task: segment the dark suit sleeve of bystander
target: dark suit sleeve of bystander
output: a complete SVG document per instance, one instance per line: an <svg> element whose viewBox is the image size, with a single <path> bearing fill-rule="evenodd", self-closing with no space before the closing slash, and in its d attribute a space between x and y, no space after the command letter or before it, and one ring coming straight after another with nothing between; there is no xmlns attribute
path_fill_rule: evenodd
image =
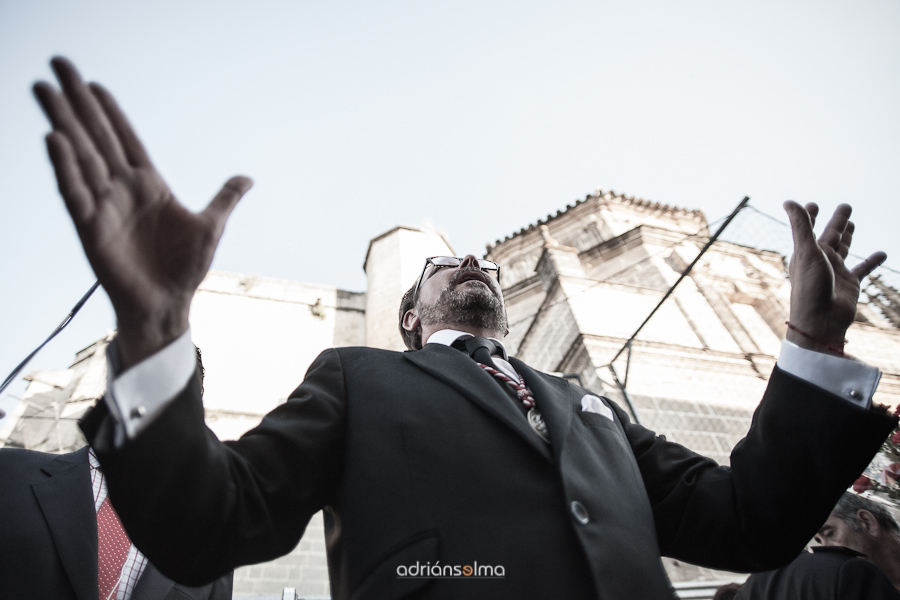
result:
<svg viewBox="0 0 900 600"><path fill-rule="evenodd" d="M841 600L900 600L900 593L873 563L861 558L857 558L846 562L840 570L837 594L833 597Z"/></svg>

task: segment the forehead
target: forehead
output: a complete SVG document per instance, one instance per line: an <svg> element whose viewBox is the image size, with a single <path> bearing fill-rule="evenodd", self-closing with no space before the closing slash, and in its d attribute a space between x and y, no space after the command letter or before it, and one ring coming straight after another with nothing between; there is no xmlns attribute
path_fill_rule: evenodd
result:
<svg viewBox="0 0 900 600"><path fill-rule="evenodd" d="M825 521L826 525L830 525L833 527L839 527L841 526L848 527L847 522L832 512Z"/></svg>
<svg viewBox="0 0 900 600"><path fill-rule="evenodd" d="M831 514L828 518L823 525L823 528L827 527L830 528L838 528L842 526L846 526L846 523L841 519L833 514Z"/></svg>
<svg viewBox="0 0 900 600"><path fill-rule="evenodd" d="M852 530L848 524L842 519L832 514L831 514L819 530L833 534L831 535L844 533Z"/></svg>

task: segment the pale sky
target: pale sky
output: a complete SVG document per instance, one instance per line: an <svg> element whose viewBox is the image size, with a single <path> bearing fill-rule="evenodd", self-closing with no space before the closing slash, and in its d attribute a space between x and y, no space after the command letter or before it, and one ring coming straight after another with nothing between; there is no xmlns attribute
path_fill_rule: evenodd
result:
<svg viewBox="0 0 900 600"><path fill-rule="evenodd" d="M710 222L725 216L747 194L755 208L783 219L782 201L819 202L828 214L840 201L854 204L858 254L886 249L889 267L899 268L900 98L900 4L895 0L852 2L571 2L481 1L335 2L266 1L150 2L3 0L0 4L0 179L3 183L0 275L5 285L0 320L0 378L48 335L94 280L57 191L42 142L48 127L29 90L35 79L52 77L47 63L55 53L71 57L86 78L104 83L117 96L178 199L200 210L231 174L249 174L257 184L235 210L212 267L364 290L362 265L369 240L399 224L438 229L459 253L484 254L485 246L601 188L706 212ZM99 292L70 326L25 371L68 367L75 353L115 326L107 299ZM5 394L0 407L9 410L16 400Z"/></svg>

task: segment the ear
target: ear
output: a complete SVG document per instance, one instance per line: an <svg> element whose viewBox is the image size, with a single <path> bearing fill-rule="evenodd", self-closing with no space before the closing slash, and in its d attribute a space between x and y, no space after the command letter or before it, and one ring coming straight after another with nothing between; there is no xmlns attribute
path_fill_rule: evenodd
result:
<svg viewBox="0 0 900 600"><path fill-rule="evenodd" d="M414 331L420 328L421 324L419 319L414 309L409 309L404 315L402 323L403 328L407 331Z"/></svg>
<svg viewBox="0 0 900 600"><path fill-rule="evenodd" d="M866 533L873 537L879 537L881 528L875 516L869 511L864 509L858 510L856 515L859 522Z"/></svg>

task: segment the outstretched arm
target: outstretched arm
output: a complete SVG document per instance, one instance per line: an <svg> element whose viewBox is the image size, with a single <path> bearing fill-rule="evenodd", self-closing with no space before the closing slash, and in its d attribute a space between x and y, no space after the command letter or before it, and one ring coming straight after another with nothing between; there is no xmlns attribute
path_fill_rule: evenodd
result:
<svg viewBox="0 0 900 600"><path fill-rule="evenodd" d="M843 349L845 333L855 318L861 280L885 261L886 253L877 251L851 270L845 265L854 232L854 224L849 220L852 208L845 204L839 205L818 240L813 232L819 206L811 202L804 207L793 201L788 201L783 205L790 219L795 249L789 267L791 286L790 322L793 328L788 330L786 338L801 347L821 352L840 354L833 349Z"/></svg>
<svg viewBox="0 0 900 600"><path fill-rule="evenodd" d="M191 298L207 272L227 220L237 201L252 187L252 180L239 176L229 180L201 213L193 213L180 204L169 190L125 116L109 92L96 83L85 84L72 63L58 56L50 62L61 86L60 92L44 81L34 85L34 92L53 128L46 141L58 185L93 270L107 292L116 312L121 365L124 370L158 351L187 330Z"/></svg>

